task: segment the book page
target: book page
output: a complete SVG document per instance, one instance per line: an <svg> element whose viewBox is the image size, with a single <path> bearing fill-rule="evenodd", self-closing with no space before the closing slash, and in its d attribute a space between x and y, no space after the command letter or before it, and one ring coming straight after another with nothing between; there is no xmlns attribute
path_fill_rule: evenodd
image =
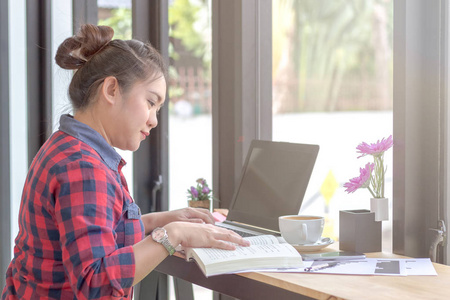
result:
<svg viewBox="0 0 450 300"><path fill-rule="evenodd" d="M244 239L249 241L251 245L262 244L278 244L279 242L277 238L275 236L271 235L261 235L259 236L245 237Z"/></svg>
<svg viewBox="0 0 450 300"><path fill-rule="evenodd" d="M297 251L291 246L287 244L256 244L248 247L242 247L238 246L234 251L211 248L201 248L193 249L198 256L205 265L226 261L238 260L245 259L266 258L277 257L298 257L299 255Z"/></svg>

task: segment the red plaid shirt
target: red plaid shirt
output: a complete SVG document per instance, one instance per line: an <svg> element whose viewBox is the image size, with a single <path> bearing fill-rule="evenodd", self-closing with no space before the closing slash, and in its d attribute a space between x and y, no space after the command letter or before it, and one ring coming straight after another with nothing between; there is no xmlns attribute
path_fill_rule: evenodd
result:
<svg viewBox="0 0 450 300"><path fill-rule="evenodd" d="M111 147L101 135L86 125L77 121L68 115L61 116L60 128L41 148L32 163L24 186L19 216L19 233L15 240L14 256L7 270L6 285L1 299L92 299L131 298L135 269L135 263L132 245L144 238L144 228L140 216L140 210L129 195L125 179L121 171L125 163L118 153Z"/></svg>

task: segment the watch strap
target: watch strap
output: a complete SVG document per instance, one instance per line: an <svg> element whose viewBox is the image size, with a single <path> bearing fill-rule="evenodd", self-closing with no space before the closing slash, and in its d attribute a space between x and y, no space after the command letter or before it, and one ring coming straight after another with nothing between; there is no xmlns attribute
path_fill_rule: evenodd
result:
<svg viewBox="0 0 450 300"><path fill-rule="evenodd" d="M176 250L172 245L168 239L168 237L167 235L162 239L161 243L166 249L169 253L170 257L172 255L176 252Z"/></svg>

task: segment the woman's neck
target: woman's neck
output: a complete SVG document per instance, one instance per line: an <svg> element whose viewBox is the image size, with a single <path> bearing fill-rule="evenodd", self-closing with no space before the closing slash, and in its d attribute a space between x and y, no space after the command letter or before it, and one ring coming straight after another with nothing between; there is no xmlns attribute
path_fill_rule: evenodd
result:
<svg viewBox="0 0 450 300"><path fill-rule="evenodd" d="M111 145L111 141L108 137L107 131L104 125L103 118L103 113L99 110L94 107L80 111L75 112L74 117L74 119L87 125L96 131L104 137L107 142Z"/></svg>

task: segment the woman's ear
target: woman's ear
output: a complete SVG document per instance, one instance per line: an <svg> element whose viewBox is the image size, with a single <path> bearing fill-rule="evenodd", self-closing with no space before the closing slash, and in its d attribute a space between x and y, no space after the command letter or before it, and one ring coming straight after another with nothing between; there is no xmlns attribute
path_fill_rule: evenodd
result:
<svg viewBox="0 0 450 300"><path fill-rule="evenodd" d="M109 76L105 78L101 87L101 93L103 97L108 103L113 104L116 102L120 95L120 91L119 86L117 79L113 76Z"/></svg>

